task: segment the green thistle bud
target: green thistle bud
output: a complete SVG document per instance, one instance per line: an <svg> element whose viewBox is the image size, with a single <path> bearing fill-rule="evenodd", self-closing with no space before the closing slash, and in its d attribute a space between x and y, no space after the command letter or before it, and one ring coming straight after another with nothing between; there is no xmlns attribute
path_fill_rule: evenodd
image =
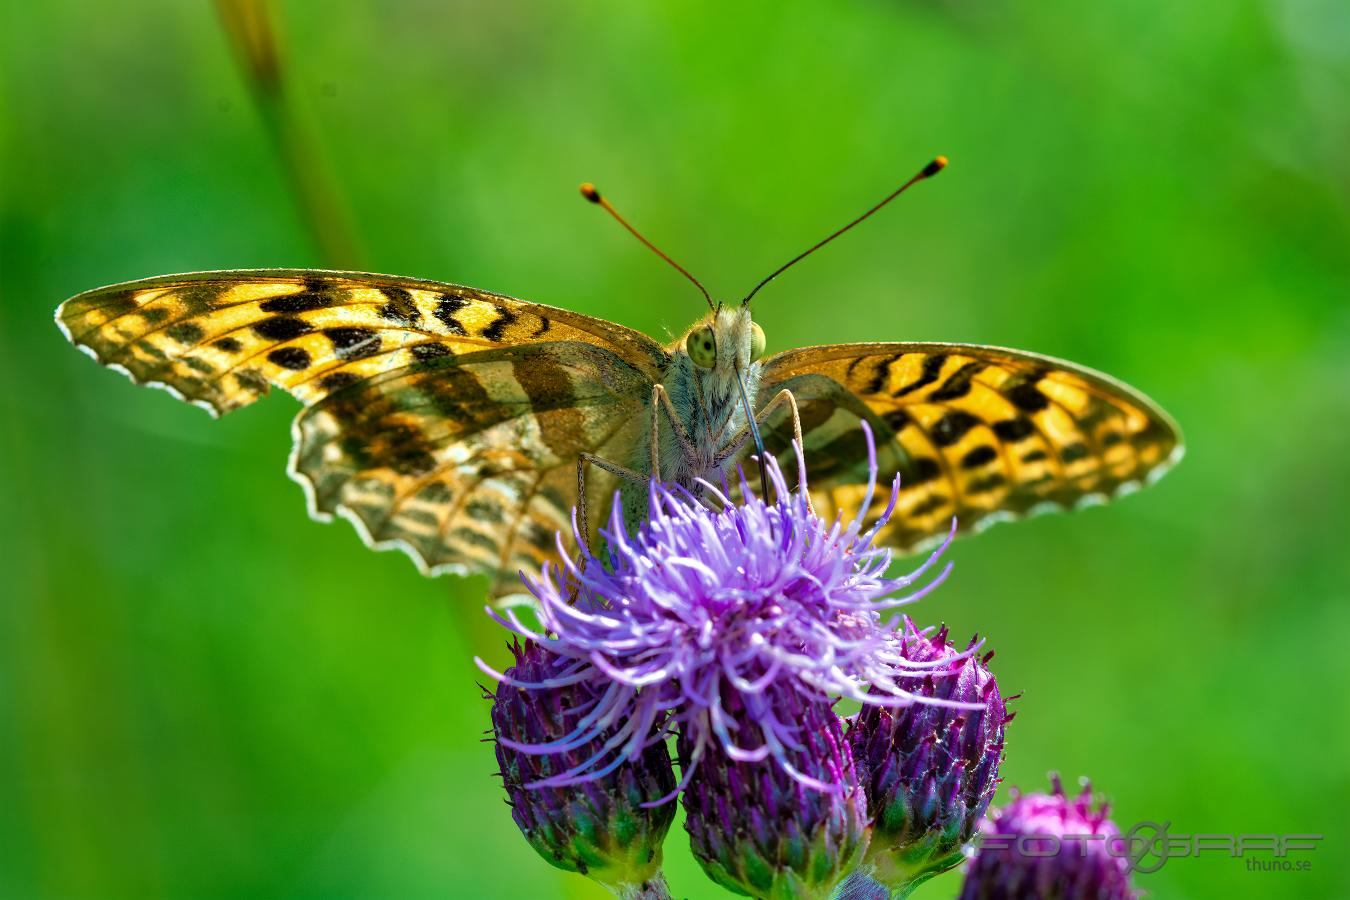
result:
<svg viewBox="0 0 1350 900"><path fill-rule="evenodd" d="M748 712L743 704L762 704L779 714L784 745L756 760L732 760L720 741L705 742L701 752L682 735L679 747L682 768L694 767L683 800L692 849L708 876L727 890L765 900L824 900L859 861L867 841L867 805L840 722L828 703L809 699L792 690L772 696L723 692L724 714L732 723L752 721L760 711ZM749 732L744 726L732 734Z"/></svg>
<svg viewBox="0 0 1350 900"><path fill-rule="evenodd" d="M657 739L634 759L625 759L613 767L599 764L606 740L621 727L619 723L578 743L573 736L587 732L582 721L602 701L603 688L561 676L566 663L535 643L513 645L515 661L496 690L491 714L497 757L513 818L532 847L547 861L561 869L586 875L625 897L668 897L660 873L663 842L675 813L674 802L643 806L673 795L676 781L665 742Z"/></svg>
<svg viewBox="0 0 1350 900"><path fill-rule="evenodd" d="M974 640L964 653L948 642L945 627L932 636L918 631L908 620L900 652L909 663L931 665L929 674L896 679L899 687L924 701L900 708L865 706L852 722L847 736L864 778L874 822L865 868L872 877L890 888L893 896L904 897L920 883L963 862L962 848L972 837L996 789L1004 745L1004 727L1010 716L987 664L992 654L976 658Z"/></svg>

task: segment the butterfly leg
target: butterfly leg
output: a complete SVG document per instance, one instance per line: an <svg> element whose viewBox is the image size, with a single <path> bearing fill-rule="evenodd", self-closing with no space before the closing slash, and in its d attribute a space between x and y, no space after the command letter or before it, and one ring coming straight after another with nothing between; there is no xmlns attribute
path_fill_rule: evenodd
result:
<svg viewBox="0 0 1350 900"><path fill-rule="evenodd" d="M580 541L584 544L578 550L577 566L583 573L590 554L587 492L586 485L586 470L589 465L593 465L631 483L645 484L648 479L639 473L590 453L583 452L579 455L577 465L577 523ZM574 584L568 599L569 604L575 604L580 584Z"/></svg>
<svg viewBox="0 0 1350 900"><path fill-rule="evenodd" d="M593 465L631 483L641 485L649 480L639 473L590 453L583 452L578 456L577 471L577 516L581 540L586 543L586 548L589 549L588 504L586 482L586 471L588 466Z"/></svg>
<svg viewBox="0 0 1350 900"><path fill-rule="evenodd" d="M664 410L674 435L687 459L694 459L696 454L694 445L678 416L671 400L663 385L657 382L653 387L651 407L650 452L650 470L653 478L660 480L660 472L659 457L660 453L659 434L660 411Z"/></svg>
<svg viewBox="0 0 1350 900"><path fill-rule="evenodd" d="M782 389L755 415L756 422L762 425L767 424L768 417L786 403L789 409L792 423L794 439L798 446L802 446L803 440L799 411L794 396L790 390ZM752 435L748 425L742 428L728 443L719 455L717 461L719 465L723 465L739 453Z"/></svg>
<svg viewBox="0 0 1350 900"><path fill-rule="evenodd" d="M790 412L793 430L794 442L805 452L799 412L795 397L789 389L781 389L755 416L755 421L761 425L767 424L769 416L786 404ZM717 466L722 467L740 452L752 434L748 424L730 440L717 459Z"/></svg>

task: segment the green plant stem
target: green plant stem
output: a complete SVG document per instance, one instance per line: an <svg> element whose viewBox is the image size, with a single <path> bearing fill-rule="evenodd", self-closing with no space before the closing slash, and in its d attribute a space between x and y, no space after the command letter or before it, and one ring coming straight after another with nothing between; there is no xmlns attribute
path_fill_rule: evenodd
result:
<svg viewBox="0 0 1350 900"><path fill-rule="evenodd" d="M662 873L658 871L652 878L639 885L623 885L615 893L623 900L671 900L672 896Z"/></svg>
<svg viewBox="0 0 1350 900"><path fill-rule="evenodd" d="M336 268L360 269L362 256L345 202L320 150L319 144L287 96L284 59L269 5L265 0L217 0L217 6L227 35L233 45L257 109L285 172L302 220L326 265Z"/></svg>

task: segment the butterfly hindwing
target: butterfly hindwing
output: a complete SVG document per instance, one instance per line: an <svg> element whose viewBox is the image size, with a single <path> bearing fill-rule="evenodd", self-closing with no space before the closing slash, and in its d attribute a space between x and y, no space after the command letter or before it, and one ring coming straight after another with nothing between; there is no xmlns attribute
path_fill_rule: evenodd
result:
<svg viewBox="0 0 1350 900"><path fill-rule="evenodd" d="M601 320L468 288L420 280L351 273L264 270L204 273L151 279L82 294L58 309L58 321L71 339L101 362L141 383L156 384L218 415L251 403L275 384L306 405L297 417L291 474L306 487L315 516L345 515L370 544L403 548L425 570L489 573L501 590L555 555L554 533L570 531L570 511L576 502L576 458L583 451L626 461L631 456L665 351L641 334ZM589 483L592 502L599 502L613 485L597 470Z"/></svg>
<svg viewBox="0 0 1350 900"><path fill-rule="evenodd" d="M307 486L313 511L322 517L337 512L351 519L372 546L401 546L427 571L487 572L496 576L496 588L519 587L518 571L536 573L545 560L556 557L555 533L571 533L570 511L576 502L576 459L582 451L622 459L636 443L647 420L643 413L651 382L611 352L582 342L558 342L481 351L455 360L445 357L355 382L306 408L297 419L292 475ZM587 482L590 508L603 508L614 483L602 470L592 470Z"/></svg>
<svg viewBox="0 0 1350 900"><path fill-rule="evenodd" d="M784 352L766 361L760 391L761 405L783 388L792 390L800 408L811 485L820 512L853 514L864 499L867 456L857 424L865 418L876 433L883 486L898 472L902 490L895 513L880 539L901 549L912 549L946 533L954 515L962 531L977 530L999 520L1104 501L1159 477L1179 458L1182 446L1177 427L1156 405L1131 388L1092 370L1036 354L977 345L922 343L878 343L818 347ZM781 453L788 432L785 417L778 417L769 432ZM868 513L878 515L888 492L882 489Z"/></svg>

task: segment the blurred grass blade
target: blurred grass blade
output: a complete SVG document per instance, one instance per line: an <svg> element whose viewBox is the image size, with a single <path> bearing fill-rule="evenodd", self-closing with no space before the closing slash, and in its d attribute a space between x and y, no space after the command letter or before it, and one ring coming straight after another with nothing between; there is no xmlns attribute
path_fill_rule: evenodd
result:
<svg viewBox="0 0 1350 900"><path fill-rule="evenodd" d="M216 0L223 26L238 58L263 121L283 165L302 218L327 266L349 269L362 269L362 256L347 205L311 129L301 120L298 108L288 100L282 49L270 3L265 0Z"/></svg>

